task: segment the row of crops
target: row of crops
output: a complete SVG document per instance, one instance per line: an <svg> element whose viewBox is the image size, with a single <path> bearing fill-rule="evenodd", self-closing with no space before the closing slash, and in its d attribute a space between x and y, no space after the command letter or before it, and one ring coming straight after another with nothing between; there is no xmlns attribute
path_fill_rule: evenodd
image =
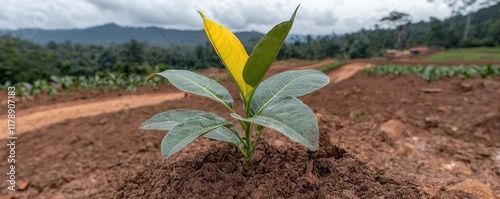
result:
<svg viewBox="0 0 500 199"><path fill-rule="evenodd" d="M400 76L407 75L414 75L420 77L429 82L437 80L444 78L448 78L457 77L464 79L475 78L485 78L489 76L500 76L500 65L487 65L477 66L479 65L463 66L464 65L450 67L429 65L428 66L416 65L396 65L388 64L364 69L363 71L370 74L381 75L396 75Z"/></svg>
<svg viewBox="0 0 500 199"><path fill-rule="evenodd" d="M97 75L89 77L81 76L51 76L50 79L37 80L31 83L25 82L19 82L14 84L8 81L1 85L0 86L2 90L7 91L7 88L14 86L16 89L16 93L20 98L33 97L41 94L45 94L50 96L65 95L70 91L88 91L98 90L102 92L116 91L120 93L127 91L135 92L138 87L149 87L153 88L158 85L166 83L165 78L154 78L148 81L147 81L147 75L142 75L132 74L126 75L122 73L119 74L115 73L109 73L101 75Z"/></svg>

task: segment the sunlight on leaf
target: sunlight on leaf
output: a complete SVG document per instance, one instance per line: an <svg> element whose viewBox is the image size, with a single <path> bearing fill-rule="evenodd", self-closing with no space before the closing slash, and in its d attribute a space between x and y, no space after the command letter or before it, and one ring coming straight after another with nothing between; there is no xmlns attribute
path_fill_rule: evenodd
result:
<svg viewBox="0 0 500 199"><path fill-rule="evenodd" d="M253 87L245 83L243 76L243 69L247 60L248 60L248 55L243 46L236 36L230 31L226 28L206 18L202 12L199 12L203 20L204 24L204 29L207 35L215 50L232 77L235 81L240 90L243 97L247 100L247 93L250 93L253 89Z"/></svg>

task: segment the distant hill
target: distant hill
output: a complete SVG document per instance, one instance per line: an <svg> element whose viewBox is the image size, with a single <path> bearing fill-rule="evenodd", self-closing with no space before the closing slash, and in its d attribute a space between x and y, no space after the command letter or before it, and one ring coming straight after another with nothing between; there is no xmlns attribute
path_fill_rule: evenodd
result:
<svg viewBox="0 0 500 199"><path fill-rule="evenodd" d="M134 39L140 41L144 41L153 44L162 46L175 45L196 45L203 44L208 41L208 40L203 30L183 30L167 29L156 27L148 27L144 28L138 27L123 27L113 23L99 26L82 29L67 29L55 30L33 29L5 30L0 30L0 35L9 33L20 38L40 44L45 44L51 41L59 43L64 42L68 40L74 43L95 44L123 43ZM264 34L257 32L239 32L234 34L241 40L241 42L245 45L251 44L254 37L261 39Z"/></svg>

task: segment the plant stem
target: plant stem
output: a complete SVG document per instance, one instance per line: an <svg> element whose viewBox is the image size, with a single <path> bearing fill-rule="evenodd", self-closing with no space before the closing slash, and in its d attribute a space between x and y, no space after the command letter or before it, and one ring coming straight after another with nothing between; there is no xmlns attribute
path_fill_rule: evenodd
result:
<svg viewBox="0 0 500 199"><path fill-rule="evenodd" d="M248 171L251 171L252 169L252 157L251 142L251 133L253 125L251 123L243 122L246 123L245 134L246 144L245 149L246 147L246 155L247 153L246 162Z"/></svg>
<svg viewBox="0 0 500 199"><path fill-rule="evenodd" d="M244 126L243 124L242 126L245 130L246 151L247 157L245 158L247 166L247 170L249 171L253 170L253 165L252 161L253 155L253 151L254 147L252 147L251 134L254 126L255 125L250 122L243 122ZM244 100L245 106L244 111L245 115L245 119L251 116L250 111L251 99L253 94L253 90Z"/></svg>
<svg viewBox="0 0 500 199"><path fill-rule="evenodd" d="M245 159L247 159L247 156L248 158L246 151L245 153L245 149L244 151L240 146L236 145L236 146L238 149L242 154Z"/></svg>
<svg viewBox="0 0 500 199"><path fill-rule="evenodd" d="M259 132L257 137L256 140L255 140L250 148L251 148L251 149L252 154L256 146L259 141L262 134L263 134L264 128L262 128Z"/></svg>
<svg viewBox="0 0 500 199"><path fill-rule="evenodd" d="M238 132L233 129L229 127L225 126L225 127L233 133L239 140L244 146L246 149L247 145L246 142L245 142L241 136L240 136Z"/></svg>

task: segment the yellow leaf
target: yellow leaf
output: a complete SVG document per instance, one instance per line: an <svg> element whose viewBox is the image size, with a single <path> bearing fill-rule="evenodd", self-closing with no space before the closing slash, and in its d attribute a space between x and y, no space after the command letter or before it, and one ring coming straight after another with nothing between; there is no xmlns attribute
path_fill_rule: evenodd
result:
<svg viewBox="0 0 500 199"><path fill-rule="evenodd" d="M204 29L209 39L215 50L232 77L235 81L244 99L247 100L247 95L253 91L253 87L244 82L243 75L243 71L245 64L248 59L248 55L243 46L236 36L230 31L226 28L221 25L214 22L208 19L206 19L203 13L199 12L203 20L204 24Z"/></svg>

